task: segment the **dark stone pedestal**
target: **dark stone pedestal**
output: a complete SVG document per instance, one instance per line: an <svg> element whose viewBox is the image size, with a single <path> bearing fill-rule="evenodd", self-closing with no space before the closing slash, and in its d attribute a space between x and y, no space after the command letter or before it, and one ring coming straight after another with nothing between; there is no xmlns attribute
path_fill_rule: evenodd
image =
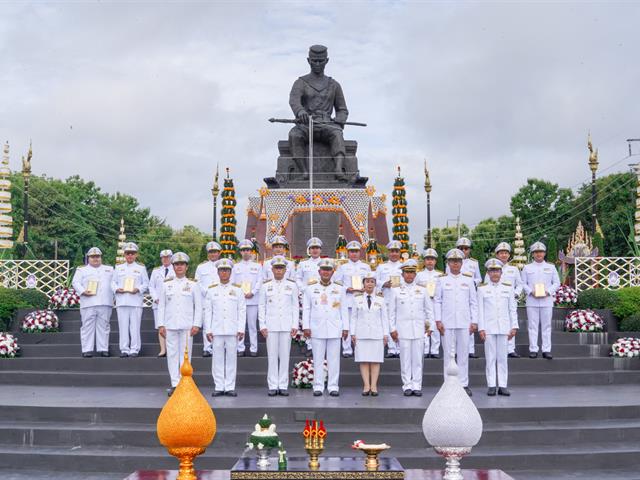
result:
<svg viewBox="0 0 640 480"><path fill-rule="evenodd" d="M359 175L358 163L356 155L357 149L357 141L345 141L346 156L344 162L345 178L337 179L335 174L336 164L327 145L319 142L314 142L314 163L313 167L314 177L314 188L364 188L368 179ZM269 189L284 188L309 188L309 179L303 179L303 173L299 171L292 157L289 142L285 140L278 142L279 155L275 177L263 178ZM304 158L308 168L308 158Z"/></svg>
<svg viewBox="0 0 640 480"><path fill-rule="evenodd" d="M315 211L313 220L314 226L314 236L320 238L326 250L330 252L335 244L339 227L343 220L343 215L339 212L335 212ZM292 247L291 255L295 258L300 257L305 259L307 255L306 248L306 242L311 236L311 224L310 215L306 212L293 215L291 223L292 233L290 243Z"/></svg>

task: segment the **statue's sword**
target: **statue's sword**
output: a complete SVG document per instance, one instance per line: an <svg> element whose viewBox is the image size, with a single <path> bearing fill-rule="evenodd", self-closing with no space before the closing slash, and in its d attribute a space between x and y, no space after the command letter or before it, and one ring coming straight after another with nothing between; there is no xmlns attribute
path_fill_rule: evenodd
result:
<svg viewBox="0 0 640 480"><path fill-rule="evenodd" d="M286 119L270 118L268 121L272 123L283 123L296 124L301 123L297 120L293 119ZM348 122L344 122L344 125L357 126L366 127L367 123L353 122L346 121ZM330 121L314 120L313 123L318 124L324 124L339 123L332 120Z"/></svg>

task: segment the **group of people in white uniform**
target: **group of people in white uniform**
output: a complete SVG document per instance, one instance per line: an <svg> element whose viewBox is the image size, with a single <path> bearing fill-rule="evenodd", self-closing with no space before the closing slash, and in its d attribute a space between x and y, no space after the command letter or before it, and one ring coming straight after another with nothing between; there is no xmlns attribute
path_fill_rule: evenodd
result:
<svg viewBox="0 0 640 480"><path fill-rule="evenodd" d="M286 238L278 235L271 244L274 256L259 264L254 259L254 244L244 239L238 245L241 258L236 262L220 257L221 247L216 241L206 244L208 259L197 267L194 281L185 276L191 259L185 252L160 251L161 265L148 277L145 266L136 261L138 248L132 241L124 246L125 262L114 267L102 265L102 252L95 246L87 252L88 264L76 270L72 285L80 296L82 357L109 356L109 321L114 303L117 309L120 357L137 357L141 349L140 332L144 292L150 292L161 351L158 356L166 357L171 383L168 394L172 394L180 379L180 368L185 352L192 353L193 337L202 332L204 345L203 356L212 357L213 396L236 396L237 357L258 355L258 334L265 338L268 358L267 391L268 396L288 396L291 341L301 327L315 365L327 364L326 379L321 366L313 379L313 396L339 396L340 358L355 356L363 381L362 396L378 396L378 377L385 357L399 357L403 395L422 396L424 358L440 358L441 342L445 370L454 357L459 365L459 379L469 395L468 358L474 358L475 331L485 344L487 394L509 396L507 358L517 356L514 339L518 328L517 298L525 291L529 336L529 357L538 357L538 336L541 329L543 358L551 359L551 317L554 294L560 283L555 266L544 260L546 248L540 241L531 246L533 261L521 270L508 263L512 248L504 241L495 248L496 257L487 261L485 281L481 284L479 264L470 257L471 241L462 237L446 255L446 273L434 269L439 255L432 247L424 250L422 270L415 259L401 258L401 242L391 241L387 246L388 260L373 271L361 258L362 245L356 241L347 243L348 261L338 264L330 258L322 258L322 241L312 237L307 243L308 258L296 265L284 256L288 245Z"/></svg>

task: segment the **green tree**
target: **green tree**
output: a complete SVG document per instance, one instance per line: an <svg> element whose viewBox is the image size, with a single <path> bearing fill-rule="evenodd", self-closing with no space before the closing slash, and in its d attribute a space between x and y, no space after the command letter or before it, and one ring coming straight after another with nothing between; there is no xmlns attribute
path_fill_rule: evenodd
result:
<svg viewBox="0 0 640 480"><path fill-rule="evenodd" d="M455 247L455 244L458 237L457 227L453 226L451 227L436 227L432 229L432 238L434 243L434 247L440 255L444 256L450 249ZM460 227L460 236L468 235L469 229L466 225L462 224Z"/></svg>
<svg viewBox="0 0 640 480"><path fill-rule="evenodd" d="M572 191L567 188L560 188L557 184L539 179L528 179L526 184L522 187L511 197L510 208L513 216L519 216L525 241L527 245L542 239L546 235L554 234L561 243L565 243L578 221L577 214L574 210L574 197Z"/></svg>
<svg viewBox="0 0 640 480"><path fill-rule="evenodd" d="M547 242L547 251L546 260L551 263L555 264L558 259L558 246L557 241L555 235L550 235Z"/></svg>
<svg viewBox="0 0 640 480"><path fill-rule="evenodd" d="M635 209L636 176L629 172L616 173L596 179L597 199L596 207L598 220L604 235L604 251L610 256L626 256L631 254L627 240L629 229L628 224L629 218L633 218ZM575 223L580 219L587 230L591 232L591 186L590 182L582 185L574 202L574 209L580 213Z"/></svg>

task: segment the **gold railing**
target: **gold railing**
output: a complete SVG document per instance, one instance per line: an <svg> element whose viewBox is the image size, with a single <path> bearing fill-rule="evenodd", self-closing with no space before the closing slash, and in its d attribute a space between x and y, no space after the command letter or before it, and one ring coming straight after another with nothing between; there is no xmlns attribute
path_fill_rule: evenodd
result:
<svg viewBox="0 0 640 480"><path fill-rule="evenodd" d="M575 285L578 292L588 289L594 288L615 289L619 288L640 286L640 257L576 257L574 274L575 276Z"/></svg>
<svg viewBox="0 0 640 480"><path fill-rule="evenodd" d="M0 284L5 287L19 289L33 288L48 295L50 295L55 292L56 288L67 285L69 274L69 260L0 260Z"/></svg>

